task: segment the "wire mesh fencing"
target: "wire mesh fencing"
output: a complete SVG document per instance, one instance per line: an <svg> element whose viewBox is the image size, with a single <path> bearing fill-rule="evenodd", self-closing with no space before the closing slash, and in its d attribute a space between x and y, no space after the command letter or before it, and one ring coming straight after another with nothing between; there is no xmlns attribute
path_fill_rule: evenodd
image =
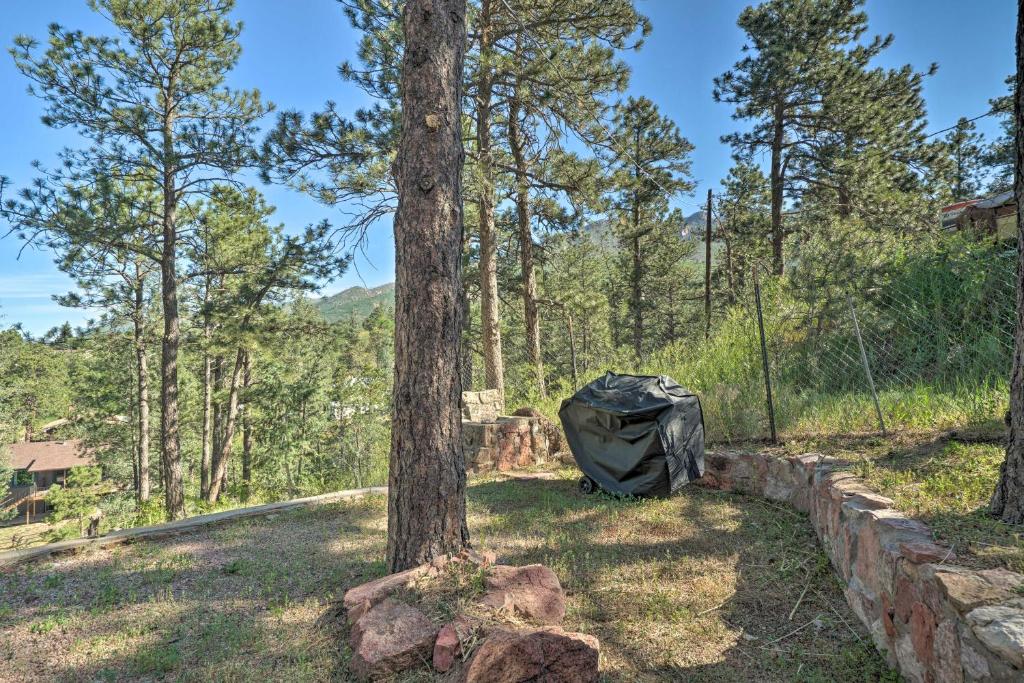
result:
<svg viewBox="0 0 1024 683"><path fill-rule="evenodd" d="M760 323L755 286L743 288L708 348L678 374L697 377L706 398L710 437L725 440L772 437L772 421L781 435L855 433L949 428L1001 419L1006 408L1015 319L1017 249L997 246L954 253L931 254L907 259L882 272L827 291L803 292L794 284L799 278L776 278L760 274ZM764 333L764 355L761 350L761 329Z"/></svg>

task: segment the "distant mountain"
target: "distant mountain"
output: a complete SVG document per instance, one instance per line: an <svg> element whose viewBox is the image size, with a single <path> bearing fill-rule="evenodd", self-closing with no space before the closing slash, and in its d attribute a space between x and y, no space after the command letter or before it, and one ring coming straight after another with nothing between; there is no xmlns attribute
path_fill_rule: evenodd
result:
<svg viewBox="0 0 1024 683"><path fill-rule="evenodd" d="M374 288L367 288L360 286L351 287L336 294L313 300L314 304L328 322L350 319L363 320L379 305L393 310L394 306L395 288L394 283L388 283Z"/></svg>
<svg viewBox="0 0 1024 683"><path fill-rule="evenodd" d="M703 237L706 227L707 214L706 210L699 210L684 218L684 225L690 234Z"/></svg>

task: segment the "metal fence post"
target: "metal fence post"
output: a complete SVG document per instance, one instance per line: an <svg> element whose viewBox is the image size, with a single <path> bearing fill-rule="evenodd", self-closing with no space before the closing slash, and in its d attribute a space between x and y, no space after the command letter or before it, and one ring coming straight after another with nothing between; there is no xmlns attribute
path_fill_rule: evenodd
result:
<svg viewBox="0 0 1024 683"><path fill-rule="evenodd" d="M756 265L753 272L755 300L760 338L762 361L765 382L768 413L772 445L778 443L777 435L768 357L763 319L759 280Z"/></svg>
<svg viewBox="0 0 1024 683"><path fill-rule="evenodd" d="M887 431L885 425L868 359L854 305L851 297L847 294L847 299L851 314L859 347L863 368L866 374L874 405L879 425L883 436L887 436Z"/></svg>

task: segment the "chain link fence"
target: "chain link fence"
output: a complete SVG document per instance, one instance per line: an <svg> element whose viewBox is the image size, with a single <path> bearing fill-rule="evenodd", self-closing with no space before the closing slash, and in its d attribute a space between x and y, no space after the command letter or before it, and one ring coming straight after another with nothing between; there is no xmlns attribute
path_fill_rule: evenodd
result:
<svg viewBox="0 0 1024 683"><path fill-rule="evenodd" d="M710 439L724 441L772 437L772 420L779 435L820 435L951 428L1002 419L1006 409L1015 320L1017 248L990 244L911 257L883 269L865 269L866 275L823 292L798 289L799 275L777 278L760 271L758 288L752 287L754 278L735 294L735 300L702 352L655 360L680 377L689 378L704 397ZM760 292L761 325L758 320L757 288Z"/></svg>

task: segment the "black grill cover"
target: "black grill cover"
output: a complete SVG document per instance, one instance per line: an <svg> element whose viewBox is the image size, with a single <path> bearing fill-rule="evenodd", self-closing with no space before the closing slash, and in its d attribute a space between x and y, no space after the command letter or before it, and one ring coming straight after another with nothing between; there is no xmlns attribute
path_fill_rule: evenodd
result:
<svg viewBox="0 0 1024 683"><path fill-rule="evenodd" d="M690 481L701 477L704 471L704 426L699 398L666 376L633 376L610 373L591 382L562 403L559 414L571 451L582 471L608 492L639 496L663 496L674 492Z"/></svg>

